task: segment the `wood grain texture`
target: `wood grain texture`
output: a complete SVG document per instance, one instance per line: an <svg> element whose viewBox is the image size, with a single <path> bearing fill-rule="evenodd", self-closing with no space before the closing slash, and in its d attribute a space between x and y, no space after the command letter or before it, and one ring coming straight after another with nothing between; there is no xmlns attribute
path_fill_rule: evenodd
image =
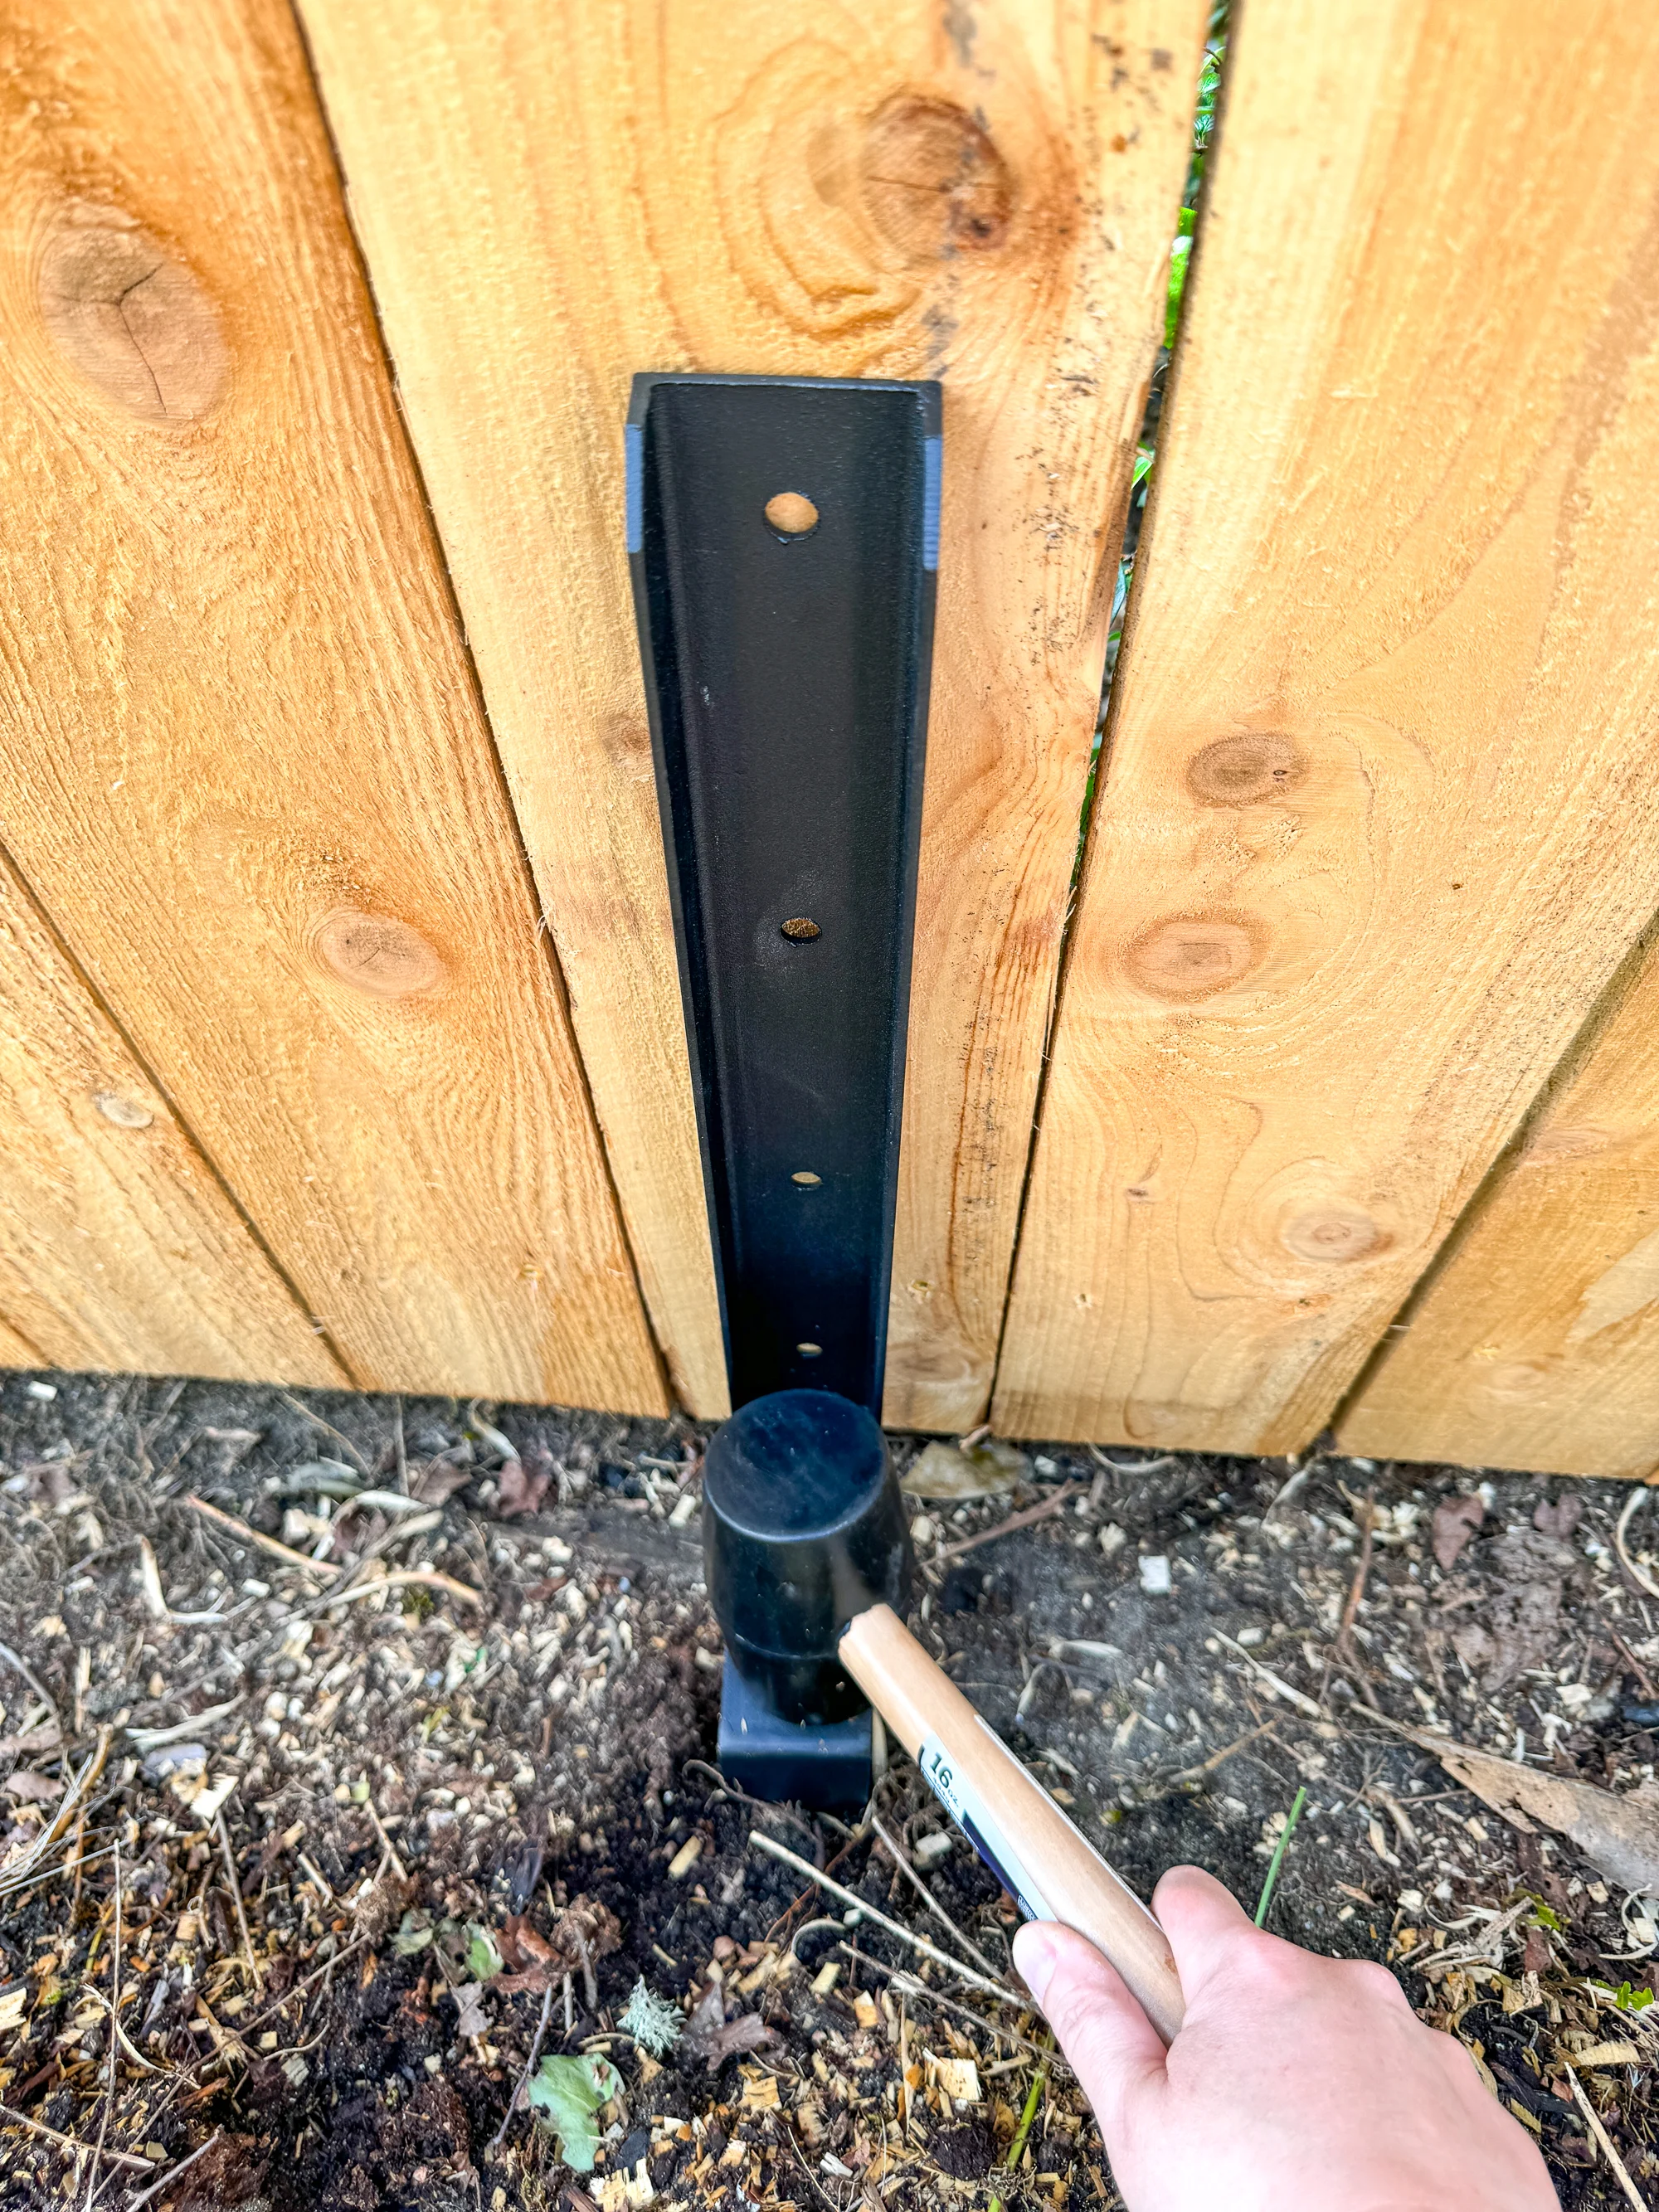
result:
<svg viewBox="0 0 1659 2212"><path fill-rule="evenodd" d="M0 33L7 220L0 242L5 427L0 441L0 684L7 723L0 796L4 841L78 960L201 1139L362 1385L660 1410L665 1401L566 1016L390 388L295 27L281 0L18 0Z"/></svg>
<svg viewBox="0 0 1659 2212"><path fill-rule="evenodd" d="M1496 12L1474 0L1250 0L1231 53L1225 110L1109 736L1109 752L1064 988L995 1411L1006 1432L1274 1453L1316 1434L1650 915L1659 891L1659 682L1652 647L1659 577L1658 17L1613 6L1534 0Z"/></svg>
<svg viewBox="0 0 1659 2212"><path fill-rule="evenodd" d="M155 1087L38 916L9 868L0 859L0 1304L19 1337L15 1348L0 1339L0 1364L265 1379L336 1389L347 1378Z"/></svg>
<svg viewBox="0 0 1659 2212"><path fill-rule="evenodd" d="M623 535L622 427L630 374L643 368L944 379L945 509L886 1411L890 1420L963 1427L981 1416L995 1352L1102 665L1111 577L1186 161L1204 12L1193 0L997 0L968 12L896 0L814 6L712 0L300 0L357 225L526 840L572 994L573 1012L652 1311L686 1397L708 1412L720 1392L707 1234Z"/></svg>
<svg viewBox="0 0 1659 2212"><path fill-rule="evenodd" d="M1659 938L1649 938L1617 980L1601 1018L1553 1081L1511 1152L1480 1193L1398 1330L1392 1330L1336 1424L1343 1449L1374 1456L1601 1476L1651 1477L1659 1468Z"/></svg>
<svg viewBox="0 0 1659 2212"><path fill-rule="evenodd" d="M0 1319L0 1369L8 1370L47 1368L53 1364L9 1322Z"/></svg>

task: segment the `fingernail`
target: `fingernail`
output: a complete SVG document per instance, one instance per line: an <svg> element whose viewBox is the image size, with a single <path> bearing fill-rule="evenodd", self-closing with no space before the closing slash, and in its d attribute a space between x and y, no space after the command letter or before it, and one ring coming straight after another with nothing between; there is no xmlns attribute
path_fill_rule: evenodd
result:
<svg viewBox="0 0 1659 2212"><path fill-rule="evenodd" d="M1051 1923L1034 1922L1024 1924L1015 1934L1012 1947L1014 1964L1041 2007L1059 1958Z"/></svg>

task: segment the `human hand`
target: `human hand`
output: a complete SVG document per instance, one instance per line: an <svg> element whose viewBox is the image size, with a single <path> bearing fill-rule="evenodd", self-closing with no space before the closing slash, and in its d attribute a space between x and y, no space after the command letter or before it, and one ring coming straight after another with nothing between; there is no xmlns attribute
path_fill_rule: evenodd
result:
<svg viewBox="0 0 1659 2212"><path fill-rule="evenodd" d="M1153 1904L1175 1957L1187 2003L1185 2023L1168 2051L1115 1970L1080 1935L1054 1923L1029 1923L1014 1937L1014 1961L1050 2021L1097 2113L1116 2183L1133 2212L1559 2212L1557 2198L1538 2148L1482 2085L1469 2056L1454 2039L1420 2023L1389 1970L1371 1962L1324 1960L1255 1929L1227 1890L1200 1869L1176 1868L1159 1882Z"/></svg>

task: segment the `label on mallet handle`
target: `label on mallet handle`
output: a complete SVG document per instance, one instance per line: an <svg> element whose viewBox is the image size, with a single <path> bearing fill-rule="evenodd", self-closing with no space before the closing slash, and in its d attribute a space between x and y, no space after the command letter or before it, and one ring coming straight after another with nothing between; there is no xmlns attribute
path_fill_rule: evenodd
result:
<svg viewBox="0 0 1659 2212"><path fill-rule="evenodd" d="M1026 1918L1051 1919L1055 1917L1034 1877L1014 1850L994 1815L963 1776L938 1739L931 1736L923 1741L917 1763L925 1779L971 1842L984 1863L1016 1900Z"/></svg>

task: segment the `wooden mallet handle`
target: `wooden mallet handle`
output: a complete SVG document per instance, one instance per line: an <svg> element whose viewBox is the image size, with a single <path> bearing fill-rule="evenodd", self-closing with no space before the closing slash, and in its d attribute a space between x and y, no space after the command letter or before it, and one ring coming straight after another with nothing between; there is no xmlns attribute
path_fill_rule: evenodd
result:
<svg viewBox="0 0 1659 2212"><path fill-rule="evenodd" d="M881 1604L855 1618L839 1643L842 1660L904 1749L915 1758L930 1784L1030 1916L1062 1922L1086 1937L1114 1964L1167 2044L1180 2028L1185 2008L1168 1942L1157 1921L1006 1747L888 1607Z"/></svg>

